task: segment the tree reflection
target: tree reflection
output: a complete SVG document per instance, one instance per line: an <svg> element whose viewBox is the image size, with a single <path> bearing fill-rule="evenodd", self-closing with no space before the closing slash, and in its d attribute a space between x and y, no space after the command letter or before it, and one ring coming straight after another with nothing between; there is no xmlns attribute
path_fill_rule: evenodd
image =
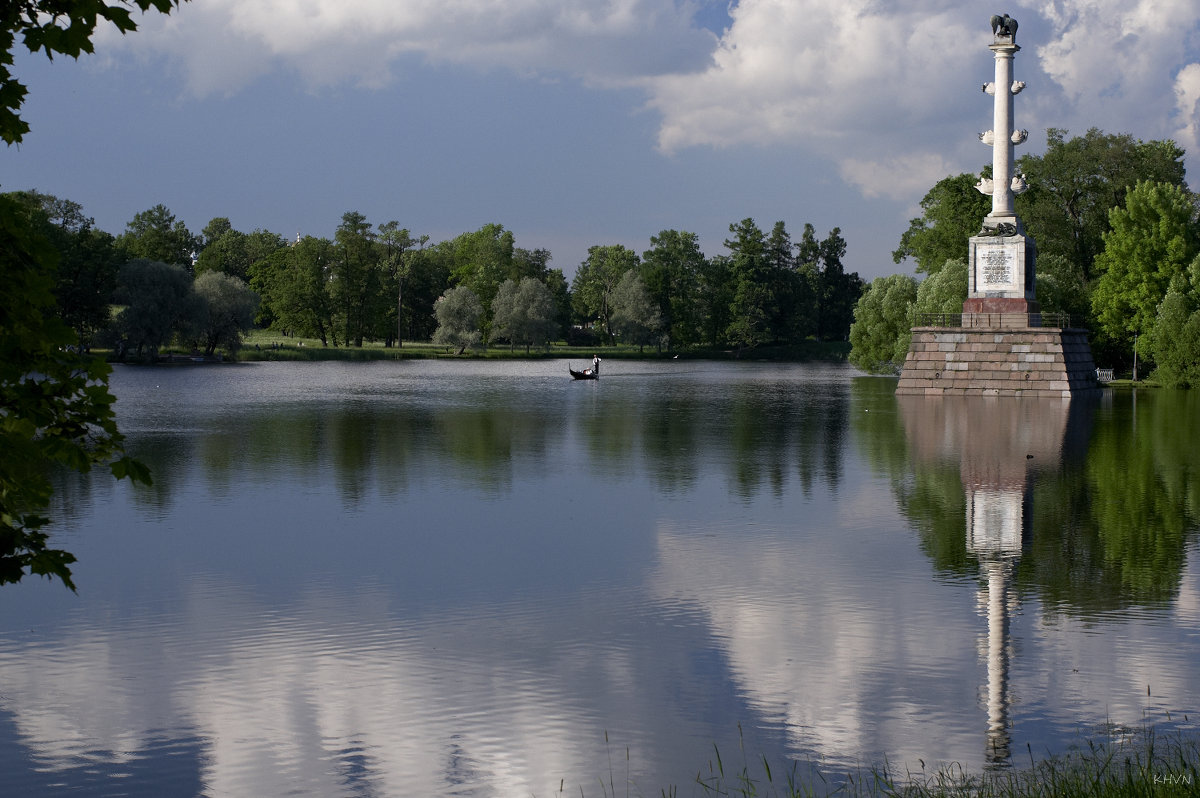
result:
<svg viewBox="0 0 1200 798"><path fill-rule="evenodd" d="M1010 485L1022 484L1030 512L1021 563L1013 578L1020 593L1040 595L1047 610L1084 614L1171 601L1178 594L1187 547L1197 533L1200 490L1200 448L1180 421L1200 414L1200 398L1193 392L1160 390L1111 396L1104 406L1084 399L1053 406L1026 400L990 401L900 397L890 405L879 380L854 380L852 387L856 405L865 408L853 418L856 443L874 470L890 478L899 509L914 528L937 573L958 577L974 573L978 562L967 546L968 501L972 485L998 481Z"/></svg>

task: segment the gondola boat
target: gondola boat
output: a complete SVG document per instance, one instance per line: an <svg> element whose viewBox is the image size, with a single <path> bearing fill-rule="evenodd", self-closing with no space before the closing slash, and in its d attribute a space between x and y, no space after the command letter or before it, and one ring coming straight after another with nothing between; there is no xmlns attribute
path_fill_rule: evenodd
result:
<svg viewBox="0 0 1200 798"><path fill-rule="evenodd" d="M572 377L577 380L594 380L598 379L598 375L590 369L586 369L582 371L577 371L569 367L569 372Z"/></svg>

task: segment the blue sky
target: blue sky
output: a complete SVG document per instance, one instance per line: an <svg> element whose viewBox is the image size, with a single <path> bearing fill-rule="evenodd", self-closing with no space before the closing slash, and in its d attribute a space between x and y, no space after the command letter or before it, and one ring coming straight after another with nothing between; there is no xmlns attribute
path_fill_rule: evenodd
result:
<svg viewBox="0 0 1200 798"><path fill-rule="evenodd" d="M0 153L0 188L33 188L80 202L101 228L119 234L135 213L162 202L197 233L214 216L228 216L238 229L331 236L345 210L358 210L375 224L393 220L436 241L497 221L514 232L518 247L550 249L554 265L571 275L592 244L624 244L641 253L661 229L695 231L708 254L722 253L729 225L749 215L765 229L782 219L796 238L808 221L822 237L837 225L848 242L846 265L868 279L913 268L889 257L926 191L944 175L978 171L991 157L975 137L991 123L991 99L978 88L992 77L990 15L1002 9L1020 21L1015 77L1029 85L1016 101L1016 123L1031 135L1017 153L1043 151L1046 127L1129 133L1141 139L1172 138L1189 151L1189 174L1200 174L1200 5L1193 0L1014 0L1007 9L975 0L405 0L193 0L169 18L147 15L134 35L98 34L95 54L76 61L18 54L15 72L31 89L23 114L33 129L23 144Z"/></svg>

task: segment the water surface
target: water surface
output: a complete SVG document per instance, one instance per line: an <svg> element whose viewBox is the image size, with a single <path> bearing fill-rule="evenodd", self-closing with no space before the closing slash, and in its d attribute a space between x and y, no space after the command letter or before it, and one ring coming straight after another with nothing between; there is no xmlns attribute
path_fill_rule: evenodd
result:
<svg viewBox="0 0 1200 798"><path fill-rule="evenodd" d="M896 399L893 384L840 366L612 361L599 382L570 381L564 360L499 363L417 361L386 363L267 363L217 367L117 368L112 381L129 450L153 468L154 487L138 489L97 476L63 481L55 542L77 554L78 595L35 579L0 591L0 765L14 794L270 796L555 795L558 791L655 795L669 783L690 795L719 748L728 767L746 757L811 762L831 781L864 763L995 768L1143 727L1194 729L1200 685L1200 584L1196 563L1200 459L1194 394L1144 390L1086 402Z"/></svg>

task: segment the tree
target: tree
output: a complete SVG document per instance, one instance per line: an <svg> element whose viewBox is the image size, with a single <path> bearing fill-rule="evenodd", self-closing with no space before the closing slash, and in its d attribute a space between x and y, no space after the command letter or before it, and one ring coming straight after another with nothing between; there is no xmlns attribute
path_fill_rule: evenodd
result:
<svg viewBox="0 0 1200 798"><path fill-rule="evenodd" d="M116 295L117 302L126 306L114 317L116 332L121 340L119 348L123 352L128 347L134 347L139 355L148 347L151 359L157 358L157 350L166 344L177 334L192 336L202 322L203 307L192 287L192 277L180 266L138 258L126 262L120 270Z"/></svg>
<svg viewBox="0 0 1200 798"><path fill-rule="evenodd" d="M533 344L545 344L556 329L556 310L553 296L545 284L533 277L523 277L519 283L511 279L502 283L493 302L492 336L507 338L512 346L524 344L527 354Z"/></svg>
<svg viewBox="0 0 1200 798"><path fill-rule="evenodd" d="M1103 332L1128 351L1135 336L1149 332L1155 323L1158 308L1175 276L1181 275L1200 249L1200 234L1193 197L1177 185L1144 181L1129 190L1123 207L1114 207L1109 214L1109 230L1103 234L1104 248L1094 263L1099 277L1092 295L1092 308ZM1139 354L1148 355L1148 349L1138 346Z"/></svg>
<svg viewBox="0 0 1200 798"><path fill-rule="evenodd" d="M262 296L262 313L269 314L271 327L289 335L313 336L320 339L323 346L338 343L334 321L333 302L329 288L331 264L334 256L334 243L328 239L307 236L292 246L279 250L251 267L251 287Z"/></svg>
<svg viewBox="0 0 1200 798"><path fill-rule="evenodd" d="M53 289L56 252L48 239L39 233L26 208L9 196L0 196L0 264L5 278L0 281L0 584L20 581L26 573L58 578L73 591L70 566L76 558L65 550L50 548L45 527L51 522L43 513L51 498L50 472L59 467L85 472L106 461L116 478L129 477L149 483L146 467L124 456L113 408L115 400L107 388L108 367L101 359L81 356L70 328L56 317Z"/></svg>
<svg viewBox="0 0 1200 798"><path fill-rule="evenodd" d="M606 339L611 342L614 336L612 321L612 294L620 280L629 269L638 267L639 261L637 254L622 245L591 246L585 261L580 265L572 282L572 296L576 312L583 318L598 322L602 325Z"/></svg>
<svg viewBox="0 0 1200 798"><path fill-rule="evenodd" d="M111 5L100 0L74 0L70 3L59 0L21 0L0 4L0 137L10 145L21 142L30 127L18 114L27 94L27 88L14 77L10 69L14 64L13 52L17 34L21 35L25 46L32 54L43 50L50 60L58 53L77 59L83 53L93 53L92 37L101 18L111 23L123 34L137 29L127 7L130 1L117 5ZM166 15L183 0L130 0L144 12L153 8Z"/></svg>
<svg viewBox="0 0 1200 798"><path fill-rule="evenodd" d="M1055 255L1067 258L1088 282L1093 278L1093 263L1103 248L1103 234L1109 230L1109 210L1124 204L1128 190L1141 181L1163 182L1184 188L1184 151L1171 141L1140 141L1127 134L1106 134L1093 127L1083 135L1067 139L1067 130L1051 128L1047 132L1047 149L1043 155L1024 155L1017 161L1017 168L1026 175L1030 189L1016 198L1016 210L1036 240L1040 256Z"/></svg>
<svg viewBox="0 0 1200 798"><path fill-rule="evenodd" d="M48 548L44 511L53 493L47 476L54 466L83 472L108 460L114 477L150 482L146 467L124 456L107 383L108 367L100 360L79 355L79 341L62 321L55 318L54 273L57 266L54 249L17 202L0 196L0 261L5 279L0 280L0 583L19 581L26 572L57 577L73 590L69 565L76 559L68 551ZM110 21L123 33L136 29L127 9L92 0L63 3L52 0L27 0L0 4L0 137L10 145L21 141L30 128L18 114L28 90L11 73L16 35L21 34L28 51L73 56L92 51L91 38L99 18ZM167 14L179 0L132 0L143 11L153 8Z"/></svg>
<svg viewBox="0 0 1200 798"><path fill-rule="evenodd" d="M204 345L205 355L212 356L218 347L223 347L232 354L236 354L242 343L242 335L251 329L260 299L242 280L219 272L208 272L197 277L194 284L194 291L202 301L203 310L200 316L199 336Z"/></svg>
<svg viewBox="0 0 1200 798"><path fill-rule="evenodd" d="M636 269L630 269L625 273L615 289L612 295L614 328L624 342L639 345L639 351L643 350L646 344L659 343L662 339L663 323L661 314Z"/></svg>
<svg viewBox="0 0 1200 798"><path fill-rule="evenodd" d="M911 338L910 308L916 302L918 289L916 280L908 275L898 274L874 279L855 306L853 323L850 330L851 351L849 361L862 370L873 373L897 373L906 357Z"/></svg>
<svg viewBox="0 0 1200 798"><path fill-rule="evenodd" d="M1149 349L1157 367L1153 375L1156 381L1169 387L1200 387L1200 256L1192 261L1184 274L1176 275L1158 309L1155 324L1151 331Z"/></svg>
<svg viewBox="0 0 1200 798"><path fill-rule="evenodd" d="M478 231L462 234L449 243L449 249L452 254L451 276L454 283L471 289L483 307L482 332L485 341L490 339L490 317L492 301L503 281L510 278L520 279L514 271L514 259L515 241L513 233L504 229L501 224L487 224Z"/></svg>
<svg viewBox="0 0 1200 798"><path fill-rule="evenodd" d="M846 273L842 264L847 248L847 243L840 233L840 228L835 227L817 247L819 267L817 271L815 292L817 304L816 336L821 340L846 340L853 320L853 310L862 292L863 282L856 273ZM806 224L806 234L811 226Z"/></svg>
<svg viewBox="0 0 1200 798"><path fill-rule="evenodd" d="M177 221L172 212L161 203L139 213L127 225L126 232L117 237L116 244L129 258L139 258L181 266L190 273L193 267L193 257L199 246L199 239L190 232L182 221Z"/></svg>
<svg viewBox="0 0 1200 798"><path fill-rule="evenodd" d="M6 195L23 204L40 233L50 240L58 256L55 293L60 318L74 330L81 346L88 348L97 334L107 327L110 321L109 309L121 259L115 248L113 236L95 228L93 219L86 217L78 203L33 191Z"/></svg>
<svg viewBox="0 0 1200 798"><path fill-rule="evenodd" d="M733 296L730 306L730 322L725 332L730 343L741 348L751 348L768 342L772 338L775 306L775 299L766 248L766 237L751 217L729 226L734 236L723 243L730 252L729 266L733 287Z"/></svg>
<svg viewBox="0 0 1200 798"><path fill-rule="evenodd" d="M479 300L471 290L464 286L457 286L446 291L434 305L434 312L438 325L432 339L433 344L452 346L457 348L457 354L462 354L467 348L477 346L483 337L479 326L483 315L483 307Z"/></svg>
<svg viewBox="0 0 1200 798"><path fill-rule="evenodd" d="M651 247L643 253L641 276L649 292L657 303L666 329L667 345L671 347L687 347L700 343L704 337L701 327L700 284L707 263L695 233L675 230L664 230L650 239Z"/></svg>
<svg viewBox="0 0 1200 798"><path fill-rule="evenodd" d="M404 336L404 284L412 269L413 258L407 256L414 246L423 248L430 236L424 235L414 239L406 228L400 228L398 221L393 220L378 226L378 239L383 248L383 257L385 277L396 297L395 318L396 344L401 347Z"/></svg>
<svg viewBox="0 0 1200 798"><path fill-rule="evenodd" d="M933 273L948 260L957 259L965 261L969 256L968 239L979 231L984 218L990 211L990 198L980 193L975 187L978 177L964 173L941 179L921 200L922 215L911 220L909 228L902 234L899 247L893 253L894 262L899 263L905 258L914 258L917 272Z"/></svg>
<svg viewBox="0 0 1200 798"><path fill-rule="evenodd" d="M196 260L195 269L197 276L206 272L220 272L245 281L250 280L250 268L254 264L287 245L282 236L260 229L248 234L226 227L228 220L221 217L211 221L200 237L204 244Z"/></svg>
<svg viewBox="0 0 1200 798"><path fill-rule="evenodd" d="M968 294L968 267L963 259L950 259L919 284L910 319L910 326L917 326L923 314L960 314Z"/></svg>
<svg viewBox="0 0 1200 798"><path fill-rule="evenodd" d="M331 296L343 329L343 339L346 345L362 346L368 331L377 328L376 319L385 313L386 301L383 295L380 257L375 245L376 235L363 214L353 211L347 211L335 233L335 245L331 273Z"/></svg>

